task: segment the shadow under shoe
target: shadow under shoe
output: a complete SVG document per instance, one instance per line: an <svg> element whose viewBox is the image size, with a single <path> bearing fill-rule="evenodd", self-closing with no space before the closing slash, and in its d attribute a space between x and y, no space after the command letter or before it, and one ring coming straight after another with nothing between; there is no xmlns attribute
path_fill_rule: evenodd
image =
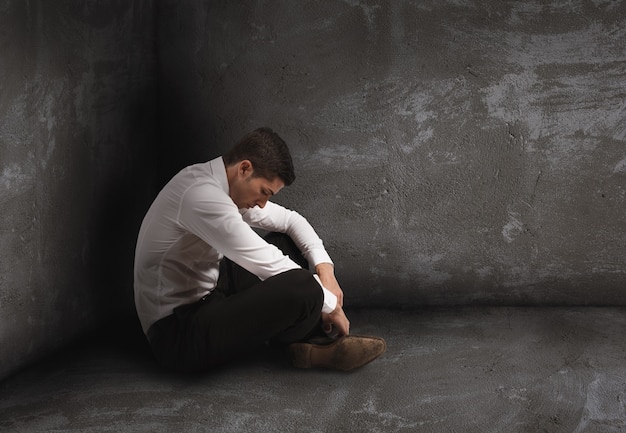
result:
<svg viewBox="0 0 626 433"><path fill-rule="evenodd" d="M344 371L354 370L363 366L377 358L385 352L386 348L386 343L382 338L369 336L348 335L339 338L328 344L318 344L310 342L302 343L293 343L289 345L289 349L293 365L298 368L307 368L320 367Z"/></svg>

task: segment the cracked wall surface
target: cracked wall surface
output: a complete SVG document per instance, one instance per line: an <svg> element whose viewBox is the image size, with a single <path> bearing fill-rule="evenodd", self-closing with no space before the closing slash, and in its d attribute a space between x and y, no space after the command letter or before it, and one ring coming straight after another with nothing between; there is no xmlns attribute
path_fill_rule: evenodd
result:
<svg viewBox="0 0 626 433"><path fill-rule="evenodd" d="M137 228L143 212L153 193L155 178L154 138L156 111L156 87L154 57L154 17L152 1L92 2L0 1L0 161L0 244L0 378L66 344L101 323L113 324L132 307L132 257Z"/></svg>
<svg viewBox="0 0 626 433"><path fill-rule="evenodd" d="M275 200L300 212L314 225L331 253L349 306L415 307L458 304L563 305L625 305L626 288L626 3L622 1L328 1L245 1L231 3L198 1L58 2L0 0L0 201L3 216L0 226L0 377L56 349L96 325L132 313L132 258L139 222L158 189L181 167L220 155L244 133L263 124L274 128L292 147L298 179Z"/></svg>
<svg viewBox="0 0 626 433"><path fill-rule="evenodd" d="M162 137L189 146L184 155L173 144L163 153L173 165L161 173L164 179L191 160L203 160L220 154L244 132L264 124L274 128L292 147L299 179L275 200L302 213L313 223L329 248L350 305L414 306L477 303L506 304L623 304L626 300L626 169L626 4L622 1L577 2L498 1L426 1L240 2L235 5L165 1L160 15L160 77L167 82L160 90Z"/></svg>

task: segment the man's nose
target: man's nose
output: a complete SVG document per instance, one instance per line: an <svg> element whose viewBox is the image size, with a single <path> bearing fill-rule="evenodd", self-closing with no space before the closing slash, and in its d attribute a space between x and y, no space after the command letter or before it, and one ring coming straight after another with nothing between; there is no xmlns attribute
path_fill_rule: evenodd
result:
<svg viewBox="0 0 626 433"><path fill-rule="evenodd" d="M264 208L267 203L268 200L267 199L263 199L258 201L257 202L257 206L261 207L259 208Z"/></svg>

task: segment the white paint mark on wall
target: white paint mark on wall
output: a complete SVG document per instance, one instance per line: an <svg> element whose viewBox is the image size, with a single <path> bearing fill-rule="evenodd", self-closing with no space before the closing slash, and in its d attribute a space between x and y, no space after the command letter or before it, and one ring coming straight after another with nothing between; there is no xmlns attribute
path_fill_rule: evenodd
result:
<svg viewBox="0 0 626 433"><path fill-rule="evenodd" d="M21 193L32 186L32 174L24 171L24 169L17 164L13 163L3 168L0 177L0 202Z"/></svg>
<svg viewBox="0 0 626 433"><path fill-rule="evenodd" d="M416 123L420 124L437 117L435 112L426 108L432 103L434 97L430 92L424 91L419 91L407 95L406 98L399 107L395 110L398 115L405 116L413 116Z"/></svg>
<svg viewBox="0 0 626 433"><path fill-rule="evenodd" d="M619 62L625 59L623 52L611 51L613 46L605 39L620 38L626 37L626 29L617 27L612 28L604 26L598 23L593 23L588 27L569 32L522 35L517 32L504 32L497 38L504 42L504 47L510 47L506 52L506 59L509 63L529 67L554 64L568 65L575 64L604 64L609 58Z"/></svg>
<svg viewBox="0 0 626 433"><path fill-rule="evenodd" d="M457 120L459 129L465 122L465 114L471 110L471 105L469 101L468 86L457 79L447 79L434 81L426 90L420 87L407 89L399 88L395 90L399 93L389 100L389 105L393 106L395 114L403 118L411 118L416 125L411 129L415 134L412 143L406 143L401 146L402 151L408 154L412 152L422 144L432 139L435 134L434 125L443 118ZM395 82L403 82L402 77L394 77ZM447 102L442 104L442 100ZM395 85L390 83L391 87Z"/></svg>
<svg viewBox="0 0 626 433"><path fill-rule="evenodd" d="M626 158L625 158L618 162L613 171L615 173L626 173Z"/></svg>
<svg viewBox="0 0 626 433"><path fill-rule="evenodd" d="M417 149L424 143L430 140L434 135L434 128L429 127L424 130L417 131L417 135L413 138L411 145L404 144L400 145L401 150L406 154L412 153Z"/></svg>
<svg viewBox="0 0 626 433"><path fill-rule="evenodd" d="M609 68L605 71L593 72L550 80L541 79L533 71L526 71L520 74L508 74L497 83L486 89L484 100L490 116L508 123L524 120L529 131L530 141L549 136L572 136L578 132L591 136L610 136L617 140L626 139L626 128L622 120L626 107L626 103L619 98L622 84L616 77L617 70ZM600 78L605 78L606 84L600 91L592 86ZM532 147L527 148L532 151Z"/></svg>
<svg viewBox="0 0 626 433"><path fill-rule="evenodd" d="M24 178L23 174L21 172L20 167L16 164L12 164L9 166L4 168L1 175L0 180L0 185L2 185L3 189L10 189L14 186L16 182L18 182Z"/></svg>
<svg viewBox="0 0 626 433"><path fill-rule="evenodd" d="M499 394L507 398L511 401L520 401L524 402L529 401L527 388L522 388L510 387L498 386L498 394Z"/></svg>
<svg viewBox="0 0 626 433"><path fill-rule="evenodd" d="M529 131L531 140L549 136L566 136L581 132L590 136L610 136L617 140L626 139L626 127L623 121L626 103L623 99L623 63L626 59L624 51L605 51L612 46L611 39L626 37L626 29L606 28L598 24L592 24L588 28L566 33L527 35L523 37L517 32L503 32L500 36L507 63L517 65L518 73L504 75L502 79L485 90L485 100L490 116L507 122L524 121ZM568 68L569 73L554 74L554 68ZM602 80L603 86L597 86L598 80ZM527 150L534 151L531 145Z"/></svg>
<svg viewBox="0 0 626 433"><path fill-rule="evenodd" d="M490 116L504 121L508 123L514 123L521 118L525 119L528 125L530 133L530 138L534 140L538 138L541 133L542 113L534 110L531 98L532 93L532 89L536 86L538 79L537 75L531 71L526 71L520 74L507 74L497 83L489 87L485 91L485 95L484 99Z"/></svg>
<svg viewBox="0 0 626 433"><path fill-rule="evenodd" d="M503 226L502 231L502 235L507 243L511 243L522 233L523 229L523 222L521 221L519 213L510 211L508 213L508 222Z"/></svg>
<svg viewBox="0 0 626 433"><path fill-rule="evenodd" d="M386 157L387 149L375 143L363 144L363 148L357 148L353 146L344 145L340 145L333 147L327 147L321 148L309 157L311 161L313 161L318 164L330 165L334 165L338 163L344 164L349 163L354 167L359 166L370 166L378 164L381 157Z"/></svg>
<svg viewBox="0 0 626 433"><path fill-rule="evenodd" d="M428 160L435 164L457 164L460 162L455 154L451 152L447 151L432 151L427 154Z"/></svg>
<svg viewBox="0 0 626 433"><path fill-rule="evenodd" d="M587 431L589 424L602 425L623 425L622 421L624 416L623 400L624 392L619 380L613 377L609 377L603 374L597 374L597 377L588 385L587 392L587 398L581 416L579 424L576 429L575 433Z"/></svg>
<svg viewBox="0 0 626 433"><path fill-rule="evenodd" d="M484 280L489 278L492 277L492 276L494 272L494 268L491 266L484 266L475 270L476 273L479 277L480 278Z"/></svg>

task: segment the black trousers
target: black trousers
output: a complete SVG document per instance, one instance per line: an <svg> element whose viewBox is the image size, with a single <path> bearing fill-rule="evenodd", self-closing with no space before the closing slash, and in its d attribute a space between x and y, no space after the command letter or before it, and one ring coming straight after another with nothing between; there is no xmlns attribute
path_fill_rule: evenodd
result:
<svg viewBox="0 0 626 433"><path fill-rule="evenodd" d="M223 364L269 341L285 344L304 340L319 333L323 295L322 290L310 271L306 270L306 262L291 239L286 235L271 233L265 239L274 244L304 268L287 271L261 282L257 277L225 258L220 265L220 276L216 289L209 295L197 302L176 308L173 314L158 321L150 327L147 338L158 361L167 368L184 371L199 371Z"/></svg>

